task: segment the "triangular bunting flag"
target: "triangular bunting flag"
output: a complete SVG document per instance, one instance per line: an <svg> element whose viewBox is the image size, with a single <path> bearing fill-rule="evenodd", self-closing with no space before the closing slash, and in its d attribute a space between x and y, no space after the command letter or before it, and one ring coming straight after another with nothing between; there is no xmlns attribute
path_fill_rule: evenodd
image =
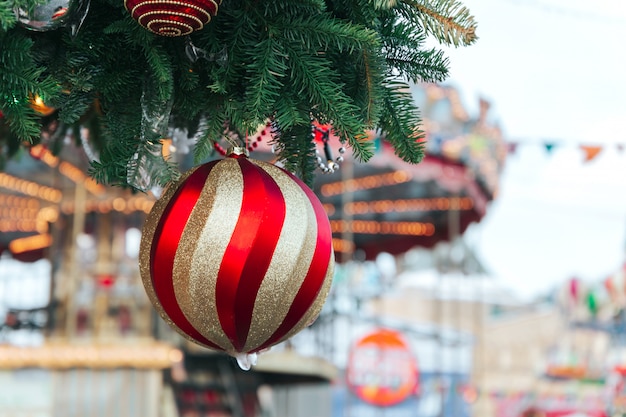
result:
<svg viewBox="0 0 626 417"><path fill-rule="evenodd" d="M516 154L517 149L518 147L518 143L516 142L507 142L506 145L508 154L512 155Z"/></svg>
<svg viewBox="0 0 626 417"><path fill-rule="evenodd" d="M545 142L544 145L545 148L548 153L551 153L555 146L555 144L551 142Z"/></svg>
<svg viewBox="0 0 626 417"><path fill-rule="evenodd" d="M585 153L585 162L588 162L594 159L602 150L602 146L601 146L580 145L580 149Z"/></svg>

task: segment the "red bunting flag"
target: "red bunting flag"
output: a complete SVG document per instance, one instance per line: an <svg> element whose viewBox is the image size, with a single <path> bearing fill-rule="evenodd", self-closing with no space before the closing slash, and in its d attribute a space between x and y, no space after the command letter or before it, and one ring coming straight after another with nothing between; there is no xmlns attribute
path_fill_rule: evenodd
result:
<svg viewBox="0 0 626 417"><path fill-rule="evenodd" d="M604 281L604 286L607 292L612 299L613 299L617 296L616 292L615 283L612 276L608 276Z"/></svg>
<svg viewBox="0 0 626 417"><path fill-rule="evenodd" d="M508 142L506 143L507 153L511 155L517 154L516 153L518 147L518 143L516 142Z"/></svg>

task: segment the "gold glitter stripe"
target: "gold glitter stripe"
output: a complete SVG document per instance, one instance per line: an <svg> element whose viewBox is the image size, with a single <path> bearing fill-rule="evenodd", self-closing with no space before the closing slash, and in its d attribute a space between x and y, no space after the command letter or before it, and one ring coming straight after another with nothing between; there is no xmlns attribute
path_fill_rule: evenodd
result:
<svg viewBox="0 0 626 417"><path fill-rule="evenodd" d="M184 27L188 30L184 32L180 29L172 26L168 26L162 27L156 30L151 27L156 24L170 24L175 23L170 21L158 19L156 19L149 22L147 26L143 26L152 32L157 34L161 34L167 36L180 36L189 34L194 31L192 26L179 22L174 22Z"/></svg>
<svg viewBox="0 0 626 417"><path fill-rule="evenodd" d="M305 328L311 325L318 317L324 305L332 285L332 281L334 274L334 253L331 253L331 256L329 264L320 293L318 295L309 309L299 322L277 343L279 343L288 339Z"/></svg>
<svg viewBox="0 0 626 417"><path fill-rule="evenodd" d="M174 266L174 282L176 298L189 322L204 336L218 345L231 354L235 353L234 347L223 331L218 316L215 297L217 277L221 262L234 230L241 208L243 193L243 177L237 161L228 157L216 164L210 173L199 199L191 214L182 236L176 255Z"/></svg>
<svg viewBox="0 0 626 417"><path fill-rule="evenodd" d="M193 30L193 26L176 20L160 19L149 19L149 22L147 24L148 28L153 22L160 23L169 23L174 25L179 24L184 26L189 29ZM172 12L166 12L170 15L175 16L180 16L196 22L198 26L197 30L203 28L203 22L195 16L186 13ZM161 11L153 11L151 12L146 12L138 19L138 23L143 26L147 26L143 22L145 18L148 18L153 15L161 15L164 13Z"/></svg>
<svg viewBox="0 0 626 417"><path fill-rule="evenodd" d="M295 297L306 276L315 248L315 239L317 228L314 211L306 195L298 185L282 171L273 165L259 161L250 160L270 175L279 187L285 200L286 208L285 219L280 236L264 279L258 291L249 332L244 351L251 351L260 346L276 331L286 316Z"/></svg>
<svg viewBox="0 0 626 417"><path fill-rule="evenodd" d="M160 199L156 201L144 224L140 246L139 263L140 273L145 290L151 302L155 309L163 319L166 322L186 339L203 346L208 347L192 338L180 329L167 315L158 299L152 283L152 279L150 271L152 243L160 220L169 202L177 190L179 184L180 184L194 172L198 168L193 168L184 174L178 182L169 184Z"/></svg>

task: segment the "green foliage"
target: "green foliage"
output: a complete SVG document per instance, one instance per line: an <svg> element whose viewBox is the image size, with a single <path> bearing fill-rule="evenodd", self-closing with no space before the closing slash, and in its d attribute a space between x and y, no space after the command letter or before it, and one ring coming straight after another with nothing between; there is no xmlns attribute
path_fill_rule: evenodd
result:
<svg viewBox="0 0 626 417"><path fill-rule="evenodd" d="M458 46L463 45L469 45L477 40L475 31L476 25L473 18L468 9L463 6L460 2L453 0L400 0L401 4L399 8L402 15L408 20L421 22L424 29L427 34L433 35L441 42L450 45Z"/></svg>
<svg viewBox="0 0 626 417"><path fill-rule="evenodd" d="M422 47L429 34L445 44L466 45L475 40L475 25L467 10L454 0L276 0L268 3L251 0L223 0L217 15L204 29L184 38L160 37L140 27L125 10L122 1L93 0L88 14L76 37L64 28L40 33L29 31L15 22L14 8L32 9L42 0L0 0L0 112L0 146L5 145L0 161L25 141L39 141L42 121L29 105L29 98L38 95L59 110L56 117L65 125L88 126L99 149L99 161L93 163L89 174L103 183L127 186L129 173L141 161L159 164L158 142L168 125L199 132L200 139L194 148L197 163L208 157L227 127L234 132L252 132L269 119L273 123L277 151L287 167L311 184L315 167L315 155L311 132L311 120L331 124L340 140L349 144L356 156L365 161L373 155L372 144L366 141L366 130L380 128L401 158L417 164L424 154L418 111L408 93L407 82L440 81L446 77L448 63L441 51ZM153 173L157 182L164 183L177 174L172 164L163 164L165 168ZM184 53L190 42L206 54L194 62Z"/></svg>

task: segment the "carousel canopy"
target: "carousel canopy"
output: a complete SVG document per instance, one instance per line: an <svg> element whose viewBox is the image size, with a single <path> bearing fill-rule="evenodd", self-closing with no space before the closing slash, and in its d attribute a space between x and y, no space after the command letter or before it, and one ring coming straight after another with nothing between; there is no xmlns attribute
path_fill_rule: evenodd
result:
<svg viewBox="0 0 626 417"><path fill-rule="evenodd" d="M402 161L382 137L372 130L369 138L376 143L377 154L369 161L363 164L351 158L349 149L344 153L340 152L341 145L328 126L316 126L315 131L321 161L337 163L340 167L331 174L318 174L313 187L329 214L338 261L356 258L372 259L381 251L398 254L416 246L430 247L442 240L448 240L464 232L470 223L479 221L485 214L488 204L497 194L499 177L504 161L506 149L500 129L490 121L488 103L481 100L479 115L471 118L461 103L458 92L454 88L425 84L412 86L412 93L422 113L425 136L426 157L420 164L414 165ZM116 188L105 188L87 176L88 161L97 157L89 147L88 132L66 132L66 141L74 141L75 146L64 146L59 156L40 145L31 148L29 153L9 162L0 176L0 251L9 250L15 258L32 261L41 258L53 239L50 225L55 222L68 227L61 227L66 234L71 232L70 218L76 211L77 204L84 208L86 229L98 213L120 212L127 215L137 213L134 227L141 226L141 215L149 211L155 199L151 194L132 194ZM255 135L253 158L272 160L270 129L264 128ZM190 167L190 152L187 148L185 154L172 154L183 170Z"/></svg>
<svg viewBox="0 0 626 417"><path fill-rule="evenodd" d="M368 163L359 163L347 155L337 171L330 174L317 176L315 189L330 218L338 260L351 258L355 253L366 259L373 259L381 252L400 254L415 246L430 247L443 240L449 240L463 233L470 223L480 221L486 212L488 203L497 195L499 178L507 151L499 127L489 122L489 104L481 99L480 114L471 119L462 106L457 91L452 88L433 85L414 86L413 95L423 112L426 158L416 166L402 161L384 139L371 132L370 139L376 142L377 153ZM320 150L333 141L332 136L327 139L321 138ZM338 149L330 148L322 154L338 155Z"/></svg>

